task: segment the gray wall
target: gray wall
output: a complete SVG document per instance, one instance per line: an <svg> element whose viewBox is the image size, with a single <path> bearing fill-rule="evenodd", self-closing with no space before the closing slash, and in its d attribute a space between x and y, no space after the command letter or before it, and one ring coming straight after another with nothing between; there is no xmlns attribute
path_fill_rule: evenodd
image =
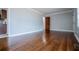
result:
<svg viewBox="0 0 79 59"><path fill-rule="evenodd" d="M47 15L51 17L51 27L50 25L51 30L62 31L73 31L73 15L72 14L74 13L70 12L65 13L55 14L53 14Z"/></svg>
<svg viewBox="0 0 79 59"><path fill-rule="evenodd" d="M12 9L8 9L8 20L9 18L8 25L8 34L11 35L23 33L27 33L37 31L43 30L43 23L42 16L39 14L30 10L31 9L25 8L27 9L23 8L25 9L21 8L12 8L14 9L10 8Z"/></svg>

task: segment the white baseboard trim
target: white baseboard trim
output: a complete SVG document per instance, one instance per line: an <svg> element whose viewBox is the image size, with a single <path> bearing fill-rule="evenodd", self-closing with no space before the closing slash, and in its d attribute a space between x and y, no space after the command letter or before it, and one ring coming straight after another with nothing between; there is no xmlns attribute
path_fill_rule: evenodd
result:
<svg viewBox="0 0 79 59"><path fill-rule="evenodd" d="M1 36L0 34L0 38L4 38L9 36L6 34L2 34Z"/></svg>
<svg viewBox="0 0 79 59"><path fill-rule="evenodd" d="M56 31L67 32L75 32L72 30L66 30L54 29L49 29L52 31Z"/></svg>
<svg viewBox="0 0 79 59"><path fill-rule="evenodd" d="M79 43L79 38L75 32L74 35L76 38Z"/></svg>
<svg viewBox="0 0 79 59"><path fill-rule="evenodd" d="M44 30L39 30L35 31L27 32L15 34L12 35L8 35L8 37L12 37L17 36L28 34L36 32L42 31Z"/></svg>

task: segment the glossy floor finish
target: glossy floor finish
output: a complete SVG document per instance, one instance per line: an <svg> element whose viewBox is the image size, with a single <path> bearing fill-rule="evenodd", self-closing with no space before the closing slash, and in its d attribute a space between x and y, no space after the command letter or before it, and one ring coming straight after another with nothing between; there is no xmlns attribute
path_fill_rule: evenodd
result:
<svg viewBox="0 0 79 59"><path fill-rule="evenodd" d="M65 32L61 32L51 31L49 32L38 32L25 35L13 37L5 38L0 38L0 50L4 51L8 51L6 50L11 51L73 51L74 49L74 44L76 41L76 40L73 33Z"/></svg>

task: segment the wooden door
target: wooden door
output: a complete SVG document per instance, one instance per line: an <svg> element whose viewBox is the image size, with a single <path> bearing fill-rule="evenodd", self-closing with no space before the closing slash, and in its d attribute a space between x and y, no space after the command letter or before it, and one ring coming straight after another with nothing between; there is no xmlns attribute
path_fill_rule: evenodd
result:
<svg viewBox="0 0 79 59"><path fill-rule="evenodd" d="M50 31L50 17L45 17L45 31Z"/></svg>

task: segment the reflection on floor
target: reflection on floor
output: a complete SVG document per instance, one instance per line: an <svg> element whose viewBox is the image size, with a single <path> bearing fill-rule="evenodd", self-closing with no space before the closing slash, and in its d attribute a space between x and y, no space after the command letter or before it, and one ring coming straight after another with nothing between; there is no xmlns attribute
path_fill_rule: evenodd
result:
<svg viewBox="0 0 79 59"><path fill-rule="evenodd" d="M1 38L7 37L9 35L5 34L1 34L0 37Z"/></svg>
<svg viewBox="0 0 79 59"><path fill-rule="evenodd" d="M4 38L0 38L0 50L2 50L7 51L5 50L12 51L73 51L74 49L74 43L76 43L76 40L73 33L67 32L61 32L51 31L49 32L38 32L25 35L13 37Z"/></svg>

